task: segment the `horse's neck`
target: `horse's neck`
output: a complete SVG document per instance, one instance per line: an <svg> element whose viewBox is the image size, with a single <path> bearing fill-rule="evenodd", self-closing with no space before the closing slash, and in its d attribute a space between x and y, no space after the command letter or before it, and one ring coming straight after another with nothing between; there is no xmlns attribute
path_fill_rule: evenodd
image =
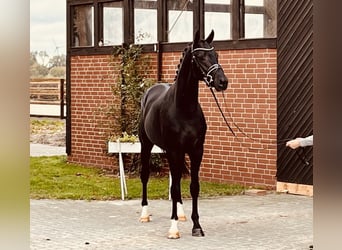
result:
<svg viewBox="0 0 342 250"><path fill-rule="evenodd" d="M191 62L191 54L189 53L184 57L183 62L179 70L176 82L176 102L177 106L184 110L193 111L197 108L198 104L198 92L199 82L193 75L192 67Z"/></svg>

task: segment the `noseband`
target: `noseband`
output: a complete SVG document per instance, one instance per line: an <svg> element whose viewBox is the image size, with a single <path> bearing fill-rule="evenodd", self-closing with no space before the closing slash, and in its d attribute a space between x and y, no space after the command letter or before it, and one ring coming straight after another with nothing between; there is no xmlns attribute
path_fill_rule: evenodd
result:
<svg viewBox="0 0 342 250"><path fill-rule="evenodd" d="M197 51L201 51L208 52L214 50L214 47L208 48L197 48L193 49L191 46L192 60L193 63L194 61L197 67L201 72L203 76L203 79L207 86L211 88L212 87L214 87L213 82L214 82L213 78L212 73L220 68L222 67L217 63L216 63L212 65L206 70L207 71L205 74L205 71L199 62L198 61L196 57L193 53Z"/></svg>

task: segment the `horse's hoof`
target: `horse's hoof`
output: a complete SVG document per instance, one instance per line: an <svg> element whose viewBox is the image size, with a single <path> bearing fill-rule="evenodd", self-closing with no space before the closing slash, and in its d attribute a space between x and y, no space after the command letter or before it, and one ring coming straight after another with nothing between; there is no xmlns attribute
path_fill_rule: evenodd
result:
<svg viewBox="0 0 342 250"><path fill-rule="evenodd" d="M192 236L201 237L205 236L204 235L204 233L202 229L200 228L195 228L193 229L192 230Z"/></svg>
<svg viewBox="0 0 342 250"><path fill-rule="evenodd" d="M150 216L146 216L148 217L140 217L139 221L142 222L140 223L150 222Z"/></svg>
<svg viewBox="0 0 342 250"><path fill-rule="evenodd" d="M187 219L185 215L181 215L183 216L178 216L178 221L183 221L181 222L187 221Z"/></svg>
<svg viewBox="0 0 342 250"><path fill-rule="evenodd" d="M180 234L179 231L169 231L168 239L179 239L180 238Z"/></svg>

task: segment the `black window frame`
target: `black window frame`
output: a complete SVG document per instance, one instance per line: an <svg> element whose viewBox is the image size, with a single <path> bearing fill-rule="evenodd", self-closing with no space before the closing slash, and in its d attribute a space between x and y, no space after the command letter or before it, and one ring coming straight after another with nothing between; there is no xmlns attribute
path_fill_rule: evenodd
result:
<svg viewBox="0 0 342 250"><path fill-rule="evenodd" d="M99 54L111 54L113 45L103 46L99 46L99 42L103 34L103 21L102 4L108 2L123 1L124 27L124 43L129 44L134 43L134 0L67 0L67 50L70 55ZM272 38L244 38L244 15L245 11L244 0L231 0L231 4L229 7L231 10L232 22L231 40L214 41L216 50L246 49L267 48L276 48L276 37ZM72 23L71 10L76 5L92 4L94 8L94 46L90 47L72 47L72 40L71 25ZM146 52L154 52L156 48L164 52L182 51L187 43L187 42L172 43L167 41L168 19L167 1L161 0L157 0L157 38L158 40L156 44L143 44L143 47ZM204 15L205 11L204 0L192 0L193 10L193 28L194 32L199 29L201 37L204 37ZM220 7L215 4L215 7Z"/></svg>

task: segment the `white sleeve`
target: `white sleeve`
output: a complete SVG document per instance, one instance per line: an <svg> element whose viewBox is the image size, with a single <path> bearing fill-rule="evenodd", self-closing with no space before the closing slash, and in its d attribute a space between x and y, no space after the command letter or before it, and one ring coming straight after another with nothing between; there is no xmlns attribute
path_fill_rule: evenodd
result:
<svg viewBox="0 0 342 250"><path fill-rule="evenodd" d="M313 135L311 135L307 137L301 139L300 142L299 141L301 147L312 146L313 146Z"/></svg>

